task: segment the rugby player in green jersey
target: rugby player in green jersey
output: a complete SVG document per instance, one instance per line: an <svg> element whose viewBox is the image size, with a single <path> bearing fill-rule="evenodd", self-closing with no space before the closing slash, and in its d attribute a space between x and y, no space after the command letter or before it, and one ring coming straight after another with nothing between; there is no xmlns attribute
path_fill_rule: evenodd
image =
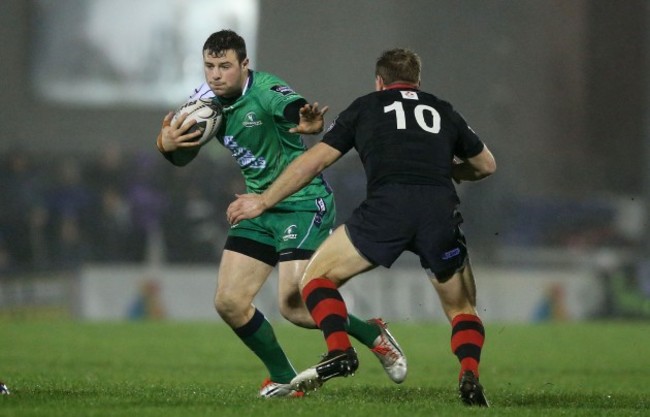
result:
<svg viewBox="0 0 650 417"><path fill-rule="evenodd" d="M259 217L242 221L230 228L220 263L215 300L216 311L237 335L262 361L270 374L259 391L261 397L302 396L302 392L294 390L289 383L297 374L277 340L271 325L253 304L254 299L277 263L279 270L279 310L284 317L296 325L307 328L317 328L300 296L299 281L310 257L331 232L335 219L335 207L332 193L322 176L318 176L299 190ZM205 84L196 90L191 99L211 97L223 106L223 120L217 135L218 142L230 150L245 179L247 193L262 193L292 161L305 152L306 148L300 134L317 134L323 130L325 108L319 110L318 103L310 104L279 78L271 74L252 70L249 66L244 39L231 30L223 30L210 35L203 47ZM407 373L407 359L381 319L362 320L350 314L347 324L347 332L373 351L392 380L401 384ZM175 165L185 165L196 156L201 146L198 142L199 131L188 133L191 122L184 126L185 116L173 122L171 113L165 117L157 142L158 149Z"/></svg>

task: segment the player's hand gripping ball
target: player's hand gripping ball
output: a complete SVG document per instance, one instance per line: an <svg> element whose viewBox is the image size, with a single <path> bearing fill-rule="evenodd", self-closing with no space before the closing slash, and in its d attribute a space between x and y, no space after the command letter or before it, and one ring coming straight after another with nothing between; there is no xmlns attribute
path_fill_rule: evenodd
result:
<svg viewBox="0 0 650 417"><path fill-rule="evenodd" d="M194 140L198 140L201 145L206 143L216 136L222 121L222 106L208 98L200 98L202 99L190 100L177 109L172 119L172 123L184 113L188 114L184 124L193 119L198 122L190 128L187 133L191 133L198 129L202 131L202 135Z"/></svg>

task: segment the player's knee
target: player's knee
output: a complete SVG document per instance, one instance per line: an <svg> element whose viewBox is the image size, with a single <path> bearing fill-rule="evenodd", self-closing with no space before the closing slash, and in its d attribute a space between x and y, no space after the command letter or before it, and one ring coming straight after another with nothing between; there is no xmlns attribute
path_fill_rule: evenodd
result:
<svg viewBox="0 0 650 417"><path fill-rule="evenodd" d="M301 327L310 328L314 328L316 327L313 320L309 314L309 313L302 303L298 304L287 302L281 302L279 306L279 311L283 318L284 318L293 324Z"/></svg>
<svg viewBox="0 0 650 417"><path fill-rule="evenodd" d="M296 309L296 308L286 303L281 303L279 306L279 310L282 317L293 323L297 320L296 316L298 316Z"/></svg>
<svg viewBox="0 0 650 417"><path fill-rule="evenodd" d="M215 297L214 301L214 305L217 312L221 318L227 321L233 318L242 313L244 309L247 305L238 302L231 297L226 296L218 292Z"/></svg>
<svg viewBox="0 0 650 417"><path fill-rule="evenodd" d="M282 317L289 321L293 323L295 323L296 319L295 309L294 309L289 306L285 304L281 304L279 307L280 315L281 313Z"/></svg>

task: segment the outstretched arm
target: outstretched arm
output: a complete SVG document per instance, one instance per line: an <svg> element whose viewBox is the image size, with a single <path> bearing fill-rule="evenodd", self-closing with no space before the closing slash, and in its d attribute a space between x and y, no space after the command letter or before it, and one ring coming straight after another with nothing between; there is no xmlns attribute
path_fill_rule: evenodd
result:
<svg viewBox="0 0 650 417"><path fill-rule="evenodd" d="M340 151L322 142L321 141L292 162L263 194L251 194L237 195L237 199L228 206L227 213L227 218L230 224L237 224L242 220L256 217L305 186L316 176L333 163L342 155Z"/></svg>

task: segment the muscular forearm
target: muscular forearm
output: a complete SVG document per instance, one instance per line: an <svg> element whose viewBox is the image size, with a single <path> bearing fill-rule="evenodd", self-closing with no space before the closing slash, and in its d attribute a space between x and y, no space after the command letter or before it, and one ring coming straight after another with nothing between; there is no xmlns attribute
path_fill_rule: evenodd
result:
<svg viewBox="0 0 650 417"><path fill-rule="evenodd" d="M303 163L306 158L304 154L289 165L285 170L261 196L266 209L271 208L284 199L298 191L310 182L314 177L320 173L319 167L314 164L307 164Z"/></svg>
<svg viewBox="0 0 650 417"><path fill-rule="evenodd" d="M334 162L341 156L341 152L330 146L321 142L316 145L293 161L274 182L261 196L265 210L272 207L287 197L291 195L305 186L315 177Z"/></svg>

